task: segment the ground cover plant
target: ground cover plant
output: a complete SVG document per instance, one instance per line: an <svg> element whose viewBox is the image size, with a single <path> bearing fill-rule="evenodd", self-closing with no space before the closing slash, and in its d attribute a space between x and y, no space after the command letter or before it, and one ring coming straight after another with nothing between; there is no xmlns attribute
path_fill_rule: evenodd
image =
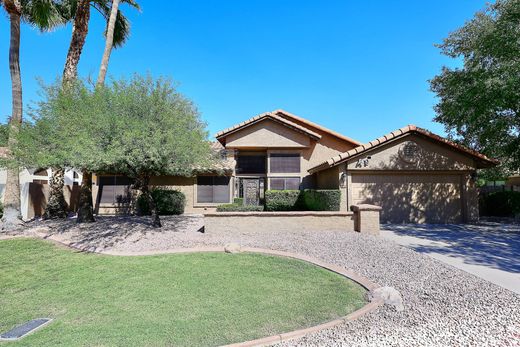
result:
<svg viewBox="0 0 520 347"><path fill-rule="evenodd" d="M365 290L357 284L336 274L303 261L258 254L201 253L136 257L121 257L79 253L45 241L32 239L0 240L0 267L3 271L0 287L0 331L5 331L20 323L36 317L55 318L51 324L17 342L4 344L11 346L114 346L217 345L243 341L310 326L345 315L365 305Z"/></svg>

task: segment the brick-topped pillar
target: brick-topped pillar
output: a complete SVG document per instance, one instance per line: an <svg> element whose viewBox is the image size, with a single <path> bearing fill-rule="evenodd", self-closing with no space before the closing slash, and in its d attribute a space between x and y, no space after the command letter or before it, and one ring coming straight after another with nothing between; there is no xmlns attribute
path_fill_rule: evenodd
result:
<svg viewBox="0 0 520 347"><path fill-rule="evenodd" d="M352 210L355 214L355 223L354 227L355 231L362 233L372 234L379 235L380 227L380 212L382 208L380 206L364 204L350 206Z"/></svg>

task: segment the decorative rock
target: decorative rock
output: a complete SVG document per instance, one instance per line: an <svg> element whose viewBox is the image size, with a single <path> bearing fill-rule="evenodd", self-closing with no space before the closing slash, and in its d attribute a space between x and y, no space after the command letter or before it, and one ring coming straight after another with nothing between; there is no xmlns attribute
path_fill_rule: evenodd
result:
<svg viewBox="0 0 520 347"><path fill-rule="evenodd" d="M241 252L241 247L239 244L235 243L229 243L225 245L224 249L226 253L232 253L230 254L239 253Z"/></svg>
<svg viewBox="0 0 520 347"><path fill-rule="evenodd" d="M371 291L369 294L371 300L378 299L382 299L385 304L392 306L398 311L403 311L404 307L402 297L399 291L392 287L381 287Z"/></svg>

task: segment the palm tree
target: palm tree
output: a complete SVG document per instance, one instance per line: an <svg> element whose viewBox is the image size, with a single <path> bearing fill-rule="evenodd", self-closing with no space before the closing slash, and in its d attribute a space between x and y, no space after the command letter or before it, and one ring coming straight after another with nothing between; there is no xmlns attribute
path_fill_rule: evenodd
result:
<svg viewBox="0 0 520 347"><path fill-rule="evenodd" d="M0 6L4 7L9 17L10 27L9 65L10 71L12 95L12 112L9 123L9 131L8 148L13 149L16 144L16 136L22 123L23 106L21 76L19 60L20 46L20 26L22 21L34 26L42 30L50 30L56 26L64 23L63 18L60 14L54 1L42 0L0 0ZM4 199L3 229L9 230L17 227L22 224L21 220L20 201L19 170L15 167L9 167L7 171L7 178Z"/></svg>
<svg viewBox="0 0 520 347"><path fill-rule="evenodd" d="M108 22L111 14L112 7L110 0L69 0L65 2L69 18L74 21L73 27L72 36L63 73L63 81L69 81L77 78L77 69L82 51L88 32L88 28L90 16L90 11L91 7L97 10ZM120 11L116 11L117 15L115 20L113 37L114 47L119 47L124 44L130 33L130 25L127 19ZM140 11L138 3L133 0L123 0L122 2L127 4Z"/></svg>
<svg viewBox="0 0 520 347"><path fill-rule="evenodd" d="M66 18L73 21L73 27L71 41L69 47L63 72L63 80L64 86L73 81L77 78L77 69L88 32L91 6L95 9L108 21L112 20L112 25L113 29L111 34L114 46L119 47L124 44L130 33L130 25L128 21L117 8L113 20L111 17L112 7L109 0L69 0L64 2L61 11ZM64 169L60 167L55 167L52 174L53 176L49 182L50 190L48 206L45 215L47 218L66 217L66 203L63 195L64 179ZM81 187L78 216L77 222L94 222L92 198L84 196L91 191L92 178L90 173L84 171L82 175L87 176ZM133 0L124 0L122 1L140 11L139 5Z"/></svg>

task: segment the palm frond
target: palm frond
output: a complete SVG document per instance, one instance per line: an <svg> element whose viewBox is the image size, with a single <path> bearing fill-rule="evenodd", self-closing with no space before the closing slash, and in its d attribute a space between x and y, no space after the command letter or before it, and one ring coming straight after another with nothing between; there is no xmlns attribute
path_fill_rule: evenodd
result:
<svg viewBox="0 0 520 347"><path fill-rule="evenodd" d="M130 23L120 10L118 11L115 24L113 44L114 48L122 47L130 35ZM108 21L110 16L111 8L111 2L106 0L92 0L92 6ZM136 9L140 11L140 7L136 1L132 0L124 0L121 2L127 4ZM106 36L106 29L104 34Z"/></svg>
<svg viewBox="0 0 520 347"><path fill-rule="evenodd" d="M21 2L22 16L22 20L27 23L34 26L42 31L50 31L61 25L65 25L69 19L65 17L61 11L60 12L61 1L47 0L25 0Z"/></svg>

